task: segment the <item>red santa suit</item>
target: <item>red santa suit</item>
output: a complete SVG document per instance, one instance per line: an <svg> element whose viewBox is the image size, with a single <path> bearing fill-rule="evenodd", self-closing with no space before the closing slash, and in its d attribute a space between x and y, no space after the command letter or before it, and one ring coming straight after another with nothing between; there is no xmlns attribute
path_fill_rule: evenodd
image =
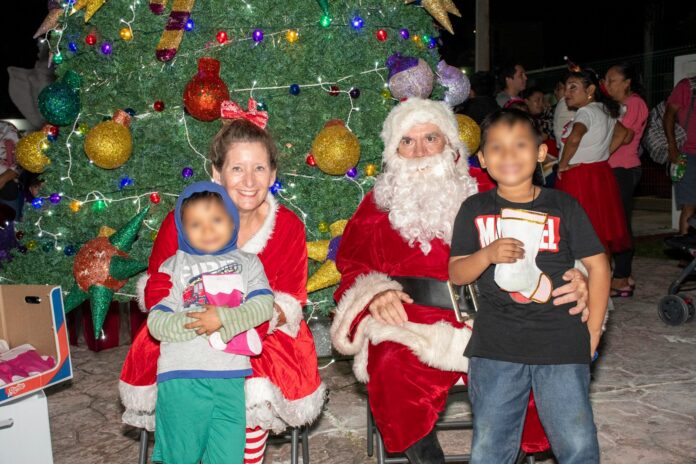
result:
<svg viewBox="0 0 696 464"><path fill-rule="evenodd" d="M312 335L302 316L302 306L306 300L307 256L304 225L293 212L278 204L271 194L267 198L270 211L261 229L241 249L259 256L278 305L282 308L287 320L283 326L277 327L275 318L256 329L263 338L263 354L251 359L253 374L246 382L245 387L248 428L259 428L279 432L290 426L301 426L312 422L320 413L325 399L326 389L318 374L316 352ZM119 387L122 401L126 409L122 418L127 425L154 430L154 408L156 400L156 371L160 343L149 335L147 325L143 324L132 345L123 366ZM151 308L169 293L169 279L158 272L161 263L174 254L178 247L173 214L171 212L162 223L150 257L148 274L139 286L144 288L143 303L146 308Z"/></svg>
<svg viewBox="0 0 696 464"><path fill-rule="evenodd" d="M331 330L333 344L339 352L354 356L353 372L358 380L367 383L370 406L388 452L403 452L430 433L446 403L448 393L453 385L466 376L469 361L463 355L472 327L456 321L454 311L416 304L402 303L409 321L399 326L381 323L371 316L367 307L376 295L387 290L402 290L401 286L393 277L420 277L448 281L449 244L439 238L432 239L427 253L416 243L409 243L391 223L388 211L378 208L374 191L364 198L345 229L335 264L343 277L335 295L337 307ZM388 171L404 132L418 123L434 123L443 131L453 149L461 153L464 149L459 139L454 116L435 102L411 99L395 108L385 122L382 134ZM548 449L549 445L538 418L534 404L530 399L523 440L523 449L531 453ZM476 189L469 175L460 179L467 184L466 193L472 194ZM477 177L488 176L481 171ZM466 162L463 156L458 162Z"/></svg>

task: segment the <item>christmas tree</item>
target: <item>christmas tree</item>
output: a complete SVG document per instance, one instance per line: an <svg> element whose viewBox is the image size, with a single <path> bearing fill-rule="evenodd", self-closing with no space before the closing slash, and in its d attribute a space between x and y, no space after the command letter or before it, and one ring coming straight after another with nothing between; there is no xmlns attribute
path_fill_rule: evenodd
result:
<svg viewBox="0 0 696 464"><path fill-rule="evenodd" d="M32 135L32 142L22 147L26 162L46 181L19 228L22 248L2 271L2 275L13 282L59 284L67 291L74 283L72 268L75 253L105 227L118 230L147 205L151 208L129 256L145 262L161 221L172 208L179 192L190 182L210 179L211 166L207 159L209 143L221 125L203 99L193 90L185 107L183 93L198 71L200 58L219 60L219 80L191 85L209 86L207 98L223 95L226 85L230 99L245 108L250 97L269 114L268 127L281 151L277 181L272 193L305 222L308 242L336 238L368 189L379 171L382 146L379 135L384 118L398 100L388 91L386 61L393 53L422 58L433 71L438 59L436 45L437 25L423 7L398 0L315 1L311 0L176 0L169 5L165 1L74 0L61 4L47 35L59 79L40 101L41 112L55 125ZM359 142L359 159L353 148L318 160L312 144L326 123L338 118ZM333 305L332 286L309 295L316 308L326 313ZM345 134L316 141L315 150L323 149ZM207 75L215 75L215 60L203 60L199 66L212 68ZM134 293L134 278L120 296ZM310 261L310 276L323 263ZM441 97L443 88L435 87L433 98Z"/></svg>

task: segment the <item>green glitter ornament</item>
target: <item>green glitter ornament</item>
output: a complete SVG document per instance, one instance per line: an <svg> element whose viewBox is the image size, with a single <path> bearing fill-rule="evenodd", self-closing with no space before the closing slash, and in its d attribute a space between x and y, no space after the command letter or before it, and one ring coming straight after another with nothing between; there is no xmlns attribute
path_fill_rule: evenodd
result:
<svg viewBox="0 0 696 464"><path fill-rule="evenodd" d="M63 78L44 88L39 95L38 100L39 110L42 115L49 123L59 126L65 126L73 123L80 111L80 95L79 91L80 83L80 76L71 69L64 74Z"/></svg>

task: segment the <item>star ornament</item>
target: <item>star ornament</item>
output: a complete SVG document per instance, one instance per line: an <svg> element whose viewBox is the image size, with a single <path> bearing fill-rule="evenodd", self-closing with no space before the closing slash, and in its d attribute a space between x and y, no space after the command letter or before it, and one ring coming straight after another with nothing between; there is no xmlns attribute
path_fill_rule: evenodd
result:
<svg viewBox="0 0 696 464"><path fill-rule="evenodd" d="M451 34L454 34L453 27L447 14L452 14L458 17L462 17L453 0L406 0L406 3L414 3L419 4L423 7L433 16L435 20Z"/></svg>
<svg viewBox="0 0 696 464"><path fill-rule="evenodd" d="M73 271L75 282L65 299L66 314L86 300L90 299L95 337L99 336L107 313L115 292L122 288L130 278L146 269L147 265L131 258L127 254L131 249L139 231L143 220L150 208L146 207L119 230L112 232L103 226L99 236L86 243L76 254L73 266Z"/></svg>
<svg viewBox="0 0 696 464"><path fill-rule="evenodd" d="M73 14L78 11L85 8L85 22L88 22L91 18L104 4L107 0L77 0L74 5L71 14Z"/></svg>
<svg viewBox="0 0 696 464"><path fill-rule="evenodd" d="M340 220L333 223L328 227L332 238L329 240L322 240L307 242L308 255L310 259L323 263L313 275L309 277L307 284L307 291L310 293L338 284L340 280L341 275L336 266L336 257L343 233L348 220Z"/></svg>

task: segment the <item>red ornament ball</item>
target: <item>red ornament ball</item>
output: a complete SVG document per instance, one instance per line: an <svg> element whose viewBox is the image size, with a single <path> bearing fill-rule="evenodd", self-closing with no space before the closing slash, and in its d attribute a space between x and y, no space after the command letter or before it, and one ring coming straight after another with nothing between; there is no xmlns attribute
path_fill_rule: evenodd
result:
<svg viewBox="0 0 696 464"><path fill-rule="evenodd" d="M339 94L340 89L339 88L337 85L332 85L330 88L329 92L328 92L330 96L338 96Z"/></svg>
<svg viewBox="0 0 696 464"><path fill-rule="evenodd" d="M59 129L58 127L53 125L49 125L49 126L47 129L47 134L53 137L57 137L59 133Z"/></svg>
<svg viewBox="0 0 696 464"><path fill-rule="evenodd" d="M150 201L154 204L158 204L161 202L161 198L159 194L160 193L154 192L150 194Z"/></svg>
<svg viewBox="0 0 696 464"><path fill-rule="evenodd" d="M228 41L228 36L226 32L224 31L219 31L216 36L217 43L224 44Z"/></svg>
<svg viewBox="0 0 696 464"><path fill-rule="evenodd" d="M309 154L306 158L306 164L312 167L315 167L316 165L316 161L313 155L311 154Z"/></svg>
<svg viewBox="0 0 696 464"><path fill-rule="evenodd" d="M220 77L220 61L209 57L199 58L198 67L198 72L186 85L183 96L184 105L188 113L195 118L202 121L212 121L218 119L220 116L222 102L229 99L229 92L227 86Z"/></svg>
<svg viewBox="0 0 696 464"><path fill-rule="evenodd" d="M88 34L85 39L86 44L90 45L91 46L95 45L97 42L97 37L93 34Z"/></svg>
<svg viewBox="0 0 696 464"><path fill-rule="evenodd" d="M388 36L387 31L384 29L378 29L375 34L376 37L378 41L383 42L387 40Z"/></svg>
<svg viewBox="0 0 696 464"><path fill-rule="evenodd" d="M22 240L24 238L25 234L23 231L17 231L15 235L17 240Z"/></svg>
<svg viewBox="0 0 696 464"><path fill-rule="evenodd" d="M159 100L156 100L153 105L153 109L158 112L162 112L165 108L165 104L163 101Z"/></svg>

